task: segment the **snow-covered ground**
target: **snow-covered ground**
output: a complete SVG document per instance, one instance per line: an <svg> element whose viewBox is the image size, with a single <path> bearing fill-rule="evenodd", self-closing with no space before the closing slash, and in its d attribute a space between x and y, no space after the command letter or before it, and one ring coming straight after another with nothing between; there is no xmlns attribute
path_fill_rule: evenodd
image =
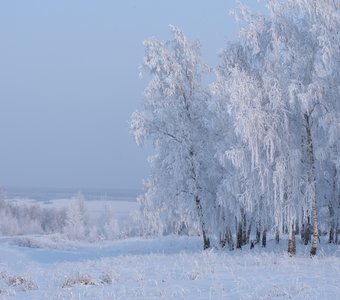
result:
<svg viewBox="0 0 340 300"><path fill-rule="evenodd" d="M201 241L199 237L171 236L155 238L146 238L138 237L112 241L98 241L94 243L67 240L62 234L52 235L32 235L5 237L0 237L0 299L219 299L340 299L340 246L330 245L322 240L316 257L310 259L309 254L310 246L304 246L298 242L297 257L289 257L286 252L287 241L283 240L278 246L269 236L267 249L256 247L251 250L247 247L241 250L231 251L214 250L202 251ZM127 221L132 211L137 208L137 202L121 201L114 201L111 205L117 213L117 219ZM99 216L108 204L104 201L86 201L86 208L91 214ZM43 204L56 207L66 205L68 201L57 200Z"/></svg>
<svg viewBox="0 0 340 300"><path fill-rule="evenodd" d="M53 249L55 238L34 236L15 238L1 238L0 243L0 294L2 298L15 299L340 299L340 248L323 243L318 256L311 259L308 255L309 251L300 244L297 257L289 257L282 246L276 246L273 241L269 241L268 250L259 248L238 250L233 252L216 250L202 251L200 239L195 237L166 237L150 239L138 238L92 244L59 241L59 249ZM31 244L20 243L19 240L32 240Z"/></svg>

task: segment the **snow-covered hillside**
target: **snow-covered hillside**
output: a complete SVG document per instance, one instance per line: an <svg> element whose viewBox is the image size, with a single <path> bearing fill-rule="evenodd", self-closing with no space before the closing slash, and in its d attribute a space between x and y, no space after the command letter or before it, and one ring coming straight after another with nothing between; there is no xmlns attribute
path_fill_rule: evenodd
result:
<svg viewBox="0 0 340 300"><path fill-rule="evenodd" d="M202 251L200 238L194 237L180 237L172 236L152 239L136 238L91 244L78 242L65 242L44 236L28 236L16 238L1 238L0 243L0 295L1 299L213 299L340 299L340 247L322 242L318 256L310 259L308 248L299 244L297 257L289 257L286 252L286 240L277 246L273 240L269 240L267 249L260 248L231 251L210 250ZM59 249L53 249L56 243Z"/></svg>
<svg viewBox="0 0 340 300"><path fill-rule="evenodd" d="M310 245L304 246L297 235L297 255L291 258L287 253L287 237L283 238L278 246L270 233L268 236L266 249L257 244L253 250L248 245L234 251L215 249L202 251L201 237L195 236L186 236L140 237L137 231L135 235L115 235L110 239L104 237L91 240L86 236L81 240L70 239L66 231L50 233L0 236L0 299L164 299L340 299L340 246L333 244L328 244L326 236L321 239L320 249L317 256L310 258L309 253ZM118 233L123 229L129 232L139 223L134 216L139 204L134 201L108 201L102 199L83 202L85 214L90 221L87 226L96 228L109 208L111 217ZM75 198L46 201L39 201L18 199L5 200L15 206L15 212L31 211L32 207L41 212L44 208L54 212L64 209L68 211L75 202Z"/></svg>

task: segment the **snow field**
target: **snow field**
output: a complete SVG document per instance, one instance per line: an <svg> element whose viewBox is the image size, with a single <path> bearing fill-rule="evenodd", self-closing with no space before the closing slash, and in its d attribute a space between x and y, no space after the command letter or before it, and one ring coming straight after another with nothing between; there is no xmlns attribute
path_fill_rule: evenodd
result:
<svg viewBox="0 0 340 300"><path fill-rule="evenodd" d="M298 255L290 258L285 252L286 241L282 241L280 246L275 245L273 240L269 241L267 249L257 248L253 250L245 249L231 252L217 250L201 251L201 240L196 237L182 237L170 236L152 239L136 238L95 244L75 243L71 250L28 248L15 245L9 240L1 241L0 256L7 258L7 264L1 264L0 273L23 278L37 288L26 288L25 284L8 285L5 277L0 277L1 287L1 299L202 299L340 299L340 247L323 243L319 255L311 259L304 246L298 245Z"/></svg>
<svg viewBox="0 0 340 300"><path fill-rule="evenodd" d="M40 235L36 234L0 237L0 299L109 299L252 299L340 299L340 246L326 243L326 238L322 239L317 255L312 260L309 256L310 245L305 246L301 244L299 235L297 238L297 257L290 257L287 253L287 240L283 239L278 246L269 234L266 249L256 245L254 250L250 250L248 245L241 250L216 250L202 251L202 241L200 237L172 236L150 238L136 237L114 240L96 240L95 242L70 240L62 233ZM123 201L85 201L86 212L92 220L99 220L105 210L110 206L119 228L135 225L131 215L138 207L137 202ZM39 203L43 206L58 209L69 206L72 200L66 199Z"/></svg>

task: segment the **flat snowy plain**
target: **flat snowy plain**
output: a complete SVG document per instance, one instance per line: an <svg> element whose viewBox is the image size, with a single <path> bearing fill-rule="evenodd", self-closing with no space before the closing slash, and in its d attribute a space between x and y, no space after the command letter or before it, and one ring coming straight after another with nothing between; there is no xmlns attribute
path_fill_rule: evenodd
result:
<svg viewBox="0 0 340 300"><path fill-rule="evenodd" d="M289 257L286 252L287 240L282 240L278 246L269 236L267 248L256 247L251 250L247 247L238 251L216 250L202 251L201 241L199 237L172 236L153 238L129 238L121 240L91 243L68 241L59 235L39 236L0 237L0 299L217 299L340 299L340 247L321 241L317 256L311 259L309 255L310 245L306 247L298 241L296 257ZM113 204L119 218L125 220L136 207L136 202L116 201ZM104 202L86 201L87 210L97 214L100 207L105 208ZM48 205L61 205L64 201L51 201Z"/></svg>

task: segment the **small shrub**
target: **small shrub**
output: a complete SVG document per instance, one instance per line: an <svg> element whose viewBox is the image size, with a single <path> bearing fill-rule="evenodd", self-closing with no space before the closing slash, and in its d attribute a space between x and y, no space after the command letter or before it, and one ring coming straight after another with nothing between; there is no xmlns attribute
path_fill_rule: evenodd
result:
<svg viewBox="0 0 340 300"><path fill-rule="evenodd" d="M113 282L112 278L111 278L110 274L105 273L107 274L102 274L100 278L100 280L102 284L112 284Z"/></svg>
<svg viewBox="0 0 340 300"><path fill-rule="evenodd" d="M119 279L119 275L113 272L103 272L99 278L101 284L111 284L118 281Z"/></svg>
<svg viewBox="0 0 340 300"><path fill-rule="evenodd" d="M64 283L63 282L62 288L68 288L72 287L76 285L96 285L95 281L90 278L90 277L86 275L82 275L78 273L74 278L67 278Z"/></svg>
<svg viewBox="0 0 340 300"><path fill-rule="evenodd" d="M33 239L33 238L26 237L24 238L19 238L15 240L15 244L16 244L21 247L36 248L42 248L38 241Z"/></svg>
<svg viewBox="0 0 340 300"><path fill-rule="evenodd" d="M7 285L13 287L18 287L24 291L33 290L39 289L37 285L32 279L26 278L22 276L9 276L7 279Z"/></svg>

